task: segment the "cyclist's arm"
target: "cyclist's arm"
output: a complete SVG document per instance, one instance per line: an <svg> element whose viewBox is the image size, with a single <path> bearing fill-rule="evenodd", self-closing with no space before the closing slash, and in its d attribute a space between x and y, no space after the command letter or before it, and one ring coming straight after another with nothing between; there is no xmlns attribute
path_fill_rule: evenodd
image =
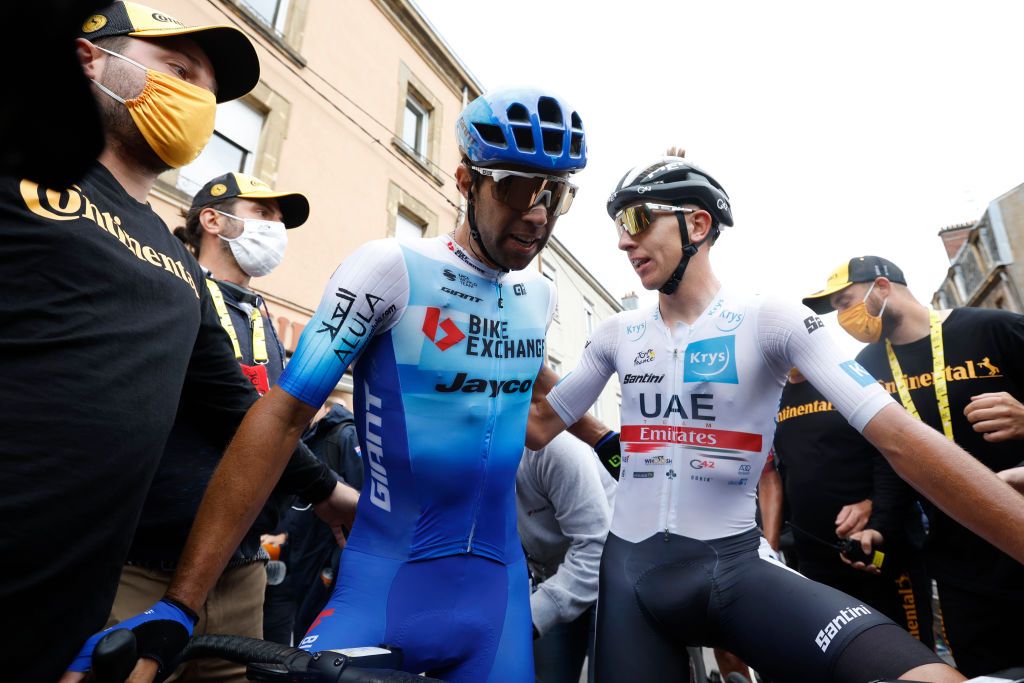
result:
<svg viewBox="0 0 1024 683"><path fill-rule="evenodd" d="M555 372L545 365L541 370L534 385L530 416L530 427L536 436L551 434L545 443L563 430L567 431L578 439L593 447L610 431L608 427L587 413L575 422L567 427L546 399L549 392L561 380ZM530 439L528 435L527 446L529 447Z"/></svg>
<svg viewBox="0 0 1024 683"><path fill-rule="evenodd" d="M863 433L884 455L897 473L947 514L1019 562L1024 562L1024 498L979 461L938 432L911 416L900 406L893 404L880 411L868 424Z"/></svg>
<svg viewBox="0 0 1024 683"><path fill-rule="evenodd" d="M796 366L837 409L857 429L882 453L897 474L954 519L1017 560L1024 563L1024 499L990 470L940 433L913 417L891 399L863 367L854 361L843 360L826 332L813 325L804 325L804 318L814 315L803 306L765 306L762 310L760 324L765 334L774 337L767 345L768 354L777 354L778 367Z"/></svg>
<svg viewBox="0 0 1024 683"><path fill-rule="evenodd" d="M547 401L547 395L560 379L547 365L543 365L538 375L533 387L530 410L528 419L526 441L526 447L532 450L539 450L544 447L567 426Z"/></svg>
<svg viewBox="0 0 1024 683"><path fill-rule="evenodd" d="M585 349L577 368L559 381L553 371L544 366L535 383L527 430L527 447L538 451L569 425L573 425L575 429L573 433L588 444L595 445L608 430L595 420L585 420L577 428L577 424L597 399L614 370L614 361L619 325L618 316L614 316L599 325Z"/></svg>

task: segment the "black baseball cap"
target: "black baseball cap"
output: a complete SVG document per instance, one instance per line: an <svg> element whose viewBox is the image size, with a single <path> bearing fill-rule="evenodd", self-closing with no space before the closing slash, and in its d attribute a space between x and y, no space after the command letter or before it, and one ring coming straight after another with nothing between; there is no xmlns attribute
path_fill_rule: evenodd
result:
<svg viewBox="0 0 1024 683"><path fill-rule="evenodd" d="M221 102L233 100L251 91L259 81L260 65L255 49L248 37L241 30L225 25L188 26L171 16L143 5L131 2L116 2L89 16L82 25L79 37L92 41L102 38L125 35L138 38L157 39L164 37L187 35L203 49L212 64L217 82L216 101Z"/></svg>
<svg viewBox="0 0 1024 683"><path fill-rule="evenodd" d="M853 258L837 267L829 276L825 288L804 298L803 303L817 313L821 314L830 312L834 309L829 300L830 296L852 284L860 282L872 282L878 277L884 277L895 283L906 285L905 277L901 269L886 259L876 256L862 256Z"/></svg>
<svg viewBox="0 0 1024 683"><path fill-rule="evenodd" d="M287 229L298 227L308 219L310 209L308 199L300 193L275 191L260 179L246 174L231 172L216 177L207 182L195 196L191 205L193 209L200 208L219 202L236 198L251 199L276 199L282 214L282 219Z"/></svg>

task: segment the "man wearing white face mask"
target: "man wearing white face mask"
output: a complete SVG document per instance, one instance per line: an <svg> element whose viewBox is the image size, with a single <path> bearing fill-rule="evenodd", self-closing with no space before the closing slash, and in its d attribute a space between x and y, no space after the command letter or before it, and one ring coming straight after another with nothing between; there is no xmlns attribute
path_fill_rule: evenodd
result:
<svg viewBox="0 0 1024 683"><path fill-rule="evenodd" d="M911 414L947 437L1004 478L1024 460L1021 445L1024 434L1024 316L1002 310L966 307L939 311L931 310L913 298L900 267L879 256L864 256L851 259L831 273L825 288L804 299L804 303L820 314L837 309L840 325L853 337L868 344L856 358ZM1024 566L967 529L926 499L921 498L931 526L924 553L928 571L937 581L947 639L959 670L973 676L1024 664L1019 644L1021 633L1019 614L1024 608ZM866 551L886 540L878 530L866 529L857 535Z"/></svg>
<svg viewBox="0 0 1024 683"><path fill-rule="evenodd" d="M300 193L275 192L260 179L240 173L226 173L207 182L196 195L186 217L186 224L174 233L192 252L202 266L219 321L230 339L238 363L259 394L266 393L283 371L284 352L263 298L248 287L252 278L267 275L282 261L287 241L286 229L301 226L309 216L309 201ZM202 417L180 410L147 497L120 582L108 625L113 625L148 608L162 597L176 566L203 493L224 448L204 435ZM316 460L293 457L272 497L237 549L200 614L194 633L221 633L263 638L263 595L267 584L266 555L259 537L276 529L282 504L294 493L302 495L306 486L321 487ZM226 662L192 662L178 672L173 680L245 681L244 667Z"/></svg>

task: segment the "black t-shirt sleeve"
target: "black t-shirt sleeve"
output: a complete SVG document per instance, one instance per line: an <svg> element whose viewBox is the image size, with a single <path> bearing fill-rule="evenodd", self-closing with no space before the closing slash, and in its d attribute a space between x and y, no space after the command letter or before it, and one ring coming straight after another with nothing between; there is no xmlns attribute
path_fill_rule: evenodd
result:
<svg viewBox="0 0 1024 683"><path fill-rule="evenodd" d="M875 451L872 456L872 513L867 526L881 532L886 539L892 539L901 532L910 507L916 499L916 492L899 477L881 454Z"/></svg>
<svg viewBox="0 0 1024 683"><path fill-rule="evenodd" d="M314 504L321 502L329 496L334 489L336 480L330 469L315 456L304 442L299 441L274 490L275 495L286 494L294 494L307 503Z"/></svg>
<svg viewBox="0 0 1024 683"><path fill-rule="evenodd" d="M215 311L208 289L204 285L201 289L201 320L186 374L181 401L181 411L195 418L219 448L225 448L233 436L245 414L259 396L249 380L244 376L234 355L230 340L220 323Z"/></svg>

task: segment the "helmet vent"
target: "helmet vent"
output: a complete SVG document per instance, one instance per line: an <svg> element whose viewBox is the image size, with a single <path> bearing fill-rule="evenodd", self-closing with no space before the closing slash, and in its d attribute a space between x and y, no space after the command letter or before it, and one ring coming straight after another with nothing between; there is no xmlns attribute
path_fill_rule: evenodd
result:
<svg viewBox="0 0 1024 683"><path fill-rule="evenodd" d="M523 104L519 103L512 103L507 109L507 116L509 121L530 124L529 112Z"/></svg>
<svg viewBox="0 0 1024 683"><path fill-rule="evenodd" d="M532 128L519 126L510 126L515 139L517 148L521 151L528 152L536 151L535 143L532 132Z"/></svg>
<svg viewBox="0 0 1024 683"><path fill-rule="evenodd" d="M571 134L570 151L570 156L577 158L581 156L583 143L583 134L575 132Z"/></svg>
<svg viewBox="0 0 1024 683"><path fill-rule="evenodd" d="M559 104L552 97L540 97L538 101L538 112L539 118L542 124L554 124L560 127L564 125L563 113Z"/></svg>
<svg viewBox="0 0 1024 683"><path fill-rule="evenodd" d="M491 124L477 123L472 123L474 128L483 140L489 144L503 148L507 148L508 144L499 126Z"/></svg>
<svg viewBox="0 0 1024 683"><path fill-rule="evenodd" d="M562 151L563 145L564 131L558 130L544 129L542 133L544 147L544 151L548 154L558 156Z"/></svg>

